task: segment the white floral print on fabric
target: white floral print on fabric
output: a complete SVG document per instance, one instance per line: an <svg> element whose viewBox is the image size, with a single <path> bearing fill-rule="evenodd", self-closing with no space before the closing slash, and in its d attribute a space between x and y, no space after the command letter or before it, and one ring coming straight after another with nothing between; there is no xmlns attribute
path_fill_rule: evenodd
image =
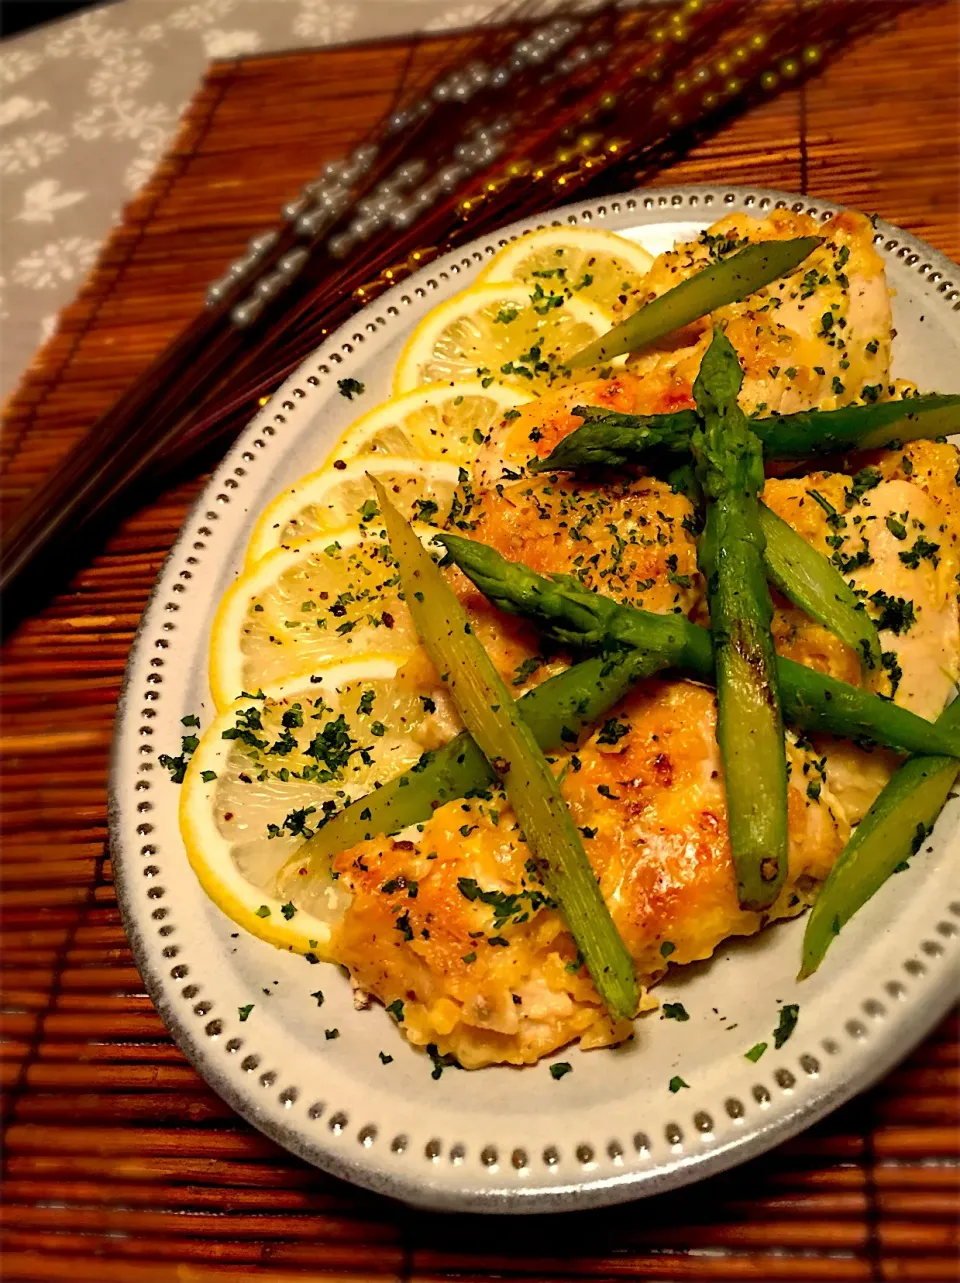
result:
<svg viewBox="0 0 960 1283"><path fill-rule="evenodd" d="M41 318L40 325L40 341L45 342L55 334L58 328L58 314L54 313Z"/></svg>
<svg viewBox="0 0 960 1283"><path fill-rule="evenodd" d="M492 15L496 6L490 2L485 4L465 4L450 8L428 20L423 29L433 31L439 31L464 27L484 22Z"/></svg>
<svg viewBox="0 0 960 1283"><path fill-rule="evenodd" d="M0 146L0 175L10 175L23 173L36 168L62 153L66 147L68 141L64 135L43 129L16 137Z"/></svg>
<svg viewBox="0 0 960 1283"><path fill-rule="evenodd" d="M15 84L33 72L42 62L41 54L30 51L12 49L0 55L0 83L9 84Z"/></svg>
<svg viewBox="0 0 960 1283"><path fill-rule="evenodd" d="M26 222L53 222L57 212L87 198L88 193L79 190L61 191L61 182L56 179L42 179L26 188L20 211L14 216L17 221Z"/></svg>
<svg viewBox="0 0 960 1283"><path fill-rule="evenodd" d="M111 97L119 91L123 91L129 94L141 87L151 75L151 65L139 56L140 50L121 48L110 49L101 61L99 66L87 82L88 91L91 97L99 99Z"/></svg>
<svg viewBox="0 0 960 1283"><path fill-rule="evenodd" d="M129 32L107 25L107 14L103 11L92 11L84 13L69 23L62 24L47 41L45 51L48 56L59 59L66 58L101 59L108 51L129 42Z"/></svg>
<svg viewBox="0 0 960 1283"><path fill-rule="evenodd" d="M254 52L259 49L262 43L262 38L257 32L250 30L235 30L231 31L215 28L204 33L202 38L205 51L210 58L233 58Z"/></svg>
<svg viewBox="0 0 960 1283"><path fill-rule="evenodd" d="M332 2L334 0L300 0L299 10L292 24L292 32L299 37L326 43L344 38L353 28L357 15L356 8L352 5Z"/></svg>
<svg viewBox="0 0 960 1283"><path fill-rule="evenodd" d="M134 194L148 181L159 160L162 153L162 147L159 143L156 147L145 147L127 166L123 175L123 185L127 192Z"/></svg>
<svg viewBox="0 0 960 1283"><path fill-rule="evenodd" d="M13 280L17 283L36 290L50 289L60 282L72 282L82 278L93 262L98 246L95 240L78 236L70 236L50 242L20 259L13 267Z"/></svg>
<svg viewBox="0 0 960 1283"><path fill-rule="evenodd" d="M171 13L167 21L171 27L186 30L196 30L226 16L235 8L236 0L197 0L197 2L182 7Z"/></svg>
<svg viewBox="0 0 960 1283"><path fill-rule="evenodd" d="M169 135L174 118L172 112L162 102L149 105L136 103L134 99L125 99L116 94L109 101L77 116L74 122L74 131L78 136L87 140L95 140L106 137L116 141L144 141L154 145L158 138L162 141Z"/></svg>
<svg viewBox="0 0 960 1283"><path fill-rule="evenodd" d="M493 11L498 0L314 0L122 0L15 37L0 48L0 181L4 185L0 213L0 271L6 275L6 302L0 316L0 396L12 390L34 347L47 337L57 311L69 302L94 258L94 247L121 215L123 203L149 179L176 129L178 116L194 94L209 60L269 51L474 23Z"/></svg>
<svg viewBox="0 0 960 1283"><path fill-rule="evenodd" d="M33 100L22 95L17 95L0 102L0 127L31 119L51 109L48 101Z"/></svg>

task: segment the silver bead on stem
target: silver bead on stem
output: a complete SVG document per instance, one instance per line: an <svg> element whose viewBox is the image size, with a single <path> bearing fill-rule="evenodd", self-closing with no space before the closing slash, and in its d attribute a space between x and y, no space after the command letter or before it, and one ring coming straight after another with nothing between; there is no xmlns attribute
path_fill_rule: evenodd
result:
<svg viewBox="0 0 960 1283"><path fill-rule="evenodd" d="M215 306L224 300L239 282L248 277L276 243L279 235L275 230L252 238L248 243L246 253L234 261L220 278L211 284L207 291L206 300L208 306Z"/></svg>
<svg viewBox="0 0 960 1283"><path fill-rule="evenodd" d="M253 323L265 308L265 302L258 298L251 298L234 306L230 312L230 320L238 328L244 328Z"/></svg>

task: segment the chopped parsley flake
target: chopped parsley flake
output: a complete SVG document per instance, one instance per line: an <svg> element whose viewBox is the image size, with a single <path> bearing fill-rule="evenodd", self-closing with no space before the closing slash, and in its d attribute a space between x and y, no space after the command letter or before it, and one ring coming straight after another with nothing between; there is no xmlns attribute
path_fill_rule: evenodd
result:
<svg viewBox="0 0 960 1283"><path fill-rule="evenodd" d="M779 1023L773 1034L775 1049L780 1049L792 1035L797 1024L799 1012L799 1004L786 1004L781 1009L779 1015Z"/></svg>
<svg viewBox="0 0 960 1283"><path fill-rule="evenodd" d="M663 1008L663 1014L664 1018L684 1022L689 1020L689 1014L682 1003L678 1002L676 1003L664 1003Z"/></svg>
<svg viewBox="0 0 960 1283"><path fill-rule="evenodd" d="M365 385L361 382L353 378L339 379L337 384L340 395L351 401L355 395L359 396L363 394L365 390Z"/></svg>
<svg viewBox="0 0 960 1283"><path fill-rule="evenodd" d="M670 1079L669 1085L669 1091L674 1094L685 1088L689 1089L689 1085L684 1079L677 1074Z"/></svg>
<svg viewBox="0 0 960 1283"><path fill-rule="evenodd" d="M902 541L906 539L907 533L905 525L891 514L885 518L885 523L888 530L895 538Z"/></svg>
<svg viewBox="0 0 960 1283"><path fill-rule="evenodd" d="M898 635L909 630L916 621L914 603L901 597L893 597L879 590L870 596L869 600L877 607L880 613L876 621L878 630L889 630Z"/></svg>
<svg viewBox="0 0 960 1283"><path fill-rule="evenodd" d="M605 720L597 737L597 743L615 745L621 738L630 732L630 723L620 721L615 717Z"/></svg>
<svg viewBox="0 0 960 1283"><path fill-rule="evenodd" d="M426 1050L434 1066L431 1076L434 1080L440 1079L445 1068L462 1068L454 1054L450 1053L440 1054L435 1042L426 1045Z"/></svg>
<svg viewBox="0 0 960 1283"><path fill-rule="evenodd" d="M559 1080L568 1074L572 1072L572 1065L568 1062L558 1062L550 1065L550 1071L551 1077L555 1080Z"/></svg>
<svg viewBox="0 0 960 1283"><path fill-rule="evenodd" d="M238 1007L238 1017L241 1022L245 1022L254 1008L255 1004L251 1003L244 1006Z"/></svg>
<svg viewBox="0 0 960 1283"><path fill-rule="evenodd" d="M903 673L895 651L886 651L881 653L881 665L887 671L891 686L891 699L896 695Z"/></svg>
<svg viewBox="0 0 960 1283"><path fill-rule="evenodd" d="M920 535L916 540L912 548L907 551L902 551L898 554L901 562L909 568L914 569L918 568L922 560L930 560L935 569L939 563L939 557L935 554L939 552L940 545L932 542Z"/></svg>
<svg viewBox="0 0 960 1283"><path fill-rule="evenodd" d="M769 1045L765 1042L758 1042L750 1049L745 1054L745 1058L755 1063L759 1060L766 1050Z"/></svg>
<svg viewBox="0 0 960 1283"><path fill-rule="evenodd" d="M484 891L473 878L458 878L458 887L460 892L467 900L484 904L493 909L494 915L493 927L495 932L512 920L515 925L527 920L530 915L545 907L554 908L556 903L542 891L535 889L526 889L516 893L507 893L499 891Z"/></svg>
<svg viewBox="0 0 960 1283"><path fill-rule="evenodd" d="M522 661L516 668L512 681L512 685L521 685L538 670L544 661L541 656L532 656Z"/></svg>

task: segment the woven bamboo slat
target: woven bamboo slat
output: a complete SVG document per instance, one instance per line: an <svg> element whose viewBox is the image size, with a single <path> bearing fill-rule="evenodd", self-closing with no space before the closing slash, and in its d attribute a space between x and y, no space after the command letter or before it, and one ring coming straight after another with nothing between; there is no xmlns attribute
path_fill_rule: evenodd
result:
<svg viewBox="0 0 960 1283"><path fill-rule="evenodd" d="M114 710L128 650L149 590L202 478L194 476L155 494L143 489L102 548L49 606L23 623L0 654L0 825L3 914L0 938L0 1081L3 1085L5 1171L2 1276L11 1283L239 1283L360 1282L444 1283L499 1278L560 1283L572 1280L946 1280L955 1278L960 1190L960 1027L952 1017L881 1085L776 1152L725 1176L656 1201L582 1216L490 1225L411 1212L310 1169L241 1122L199 1079L171 1042L142 987L120 925L106 840L106 773ZM31 367L6 412L0 452L0 501L9 512L199 308L204 288L324 160L347 150L392 102L400 86L457 53L458 37L259 58L212 66L155 178L129 207L92 275ZM960 43L955 4L905 11L895 29L862 41L803 89L787 90L732 123L659 176L661 182L724 181L806 191L878 212L960 257Z"/></svg>

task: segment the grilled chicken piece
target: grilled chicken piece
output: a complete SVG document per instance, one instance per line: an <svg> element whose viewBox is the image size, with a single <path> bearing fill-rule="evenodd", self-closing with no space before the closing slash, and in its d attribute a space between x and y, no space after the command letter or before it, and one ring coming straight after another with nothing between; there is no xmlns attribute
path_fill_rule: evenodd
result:
<svg viewBox="0 0 960 1283"><path fill-rule="evenodd" d="M848 647L796 608L780 602L774 630L779 653L890 698L926 718L935 719L948 701L960 675L960 621L957 602L957 574L960 569L960 502L957 479L960 454L953 445L917 440L901 450L874 452L868 465L853 476L840 473L814 473L795 479L767 480L763 500L841 569L879 628L884 668L862 676L858 658ZM848 823L858 822L889 779L899 759L883 749L869 750L825 736L812 736L816 748L827 756L827 779Z"/></svg>
<svg viewBox="0 0 960 1283"><path fill-rule="evenodd" d="M745 375L739 402L748 413L789 413L813 407L829 409L858 399L864 387L877 388L876 396L888 394L892 314L882 260L873 245L873 225L862 214L846 210L821 225L805 214L776 209L763 221L738 212L724 217L694 241L676 246L656 259L639 292L638 305L660 295L711 263L727 257L748 243L813 235L823 236L823 243L792 274L664 339L661 344L628 360L632 371L643 374L669 368L682 384L692 387L714 324L721 324L740 357ZM628 301L626 313L636 310Z"/></svg>
<svg viewBox="0 0 960 1283"><path fill-rule="evenodd" d="M605 485L568 478L537 477L504 482L475 496L470 488L459 523L465 534L495 548L508 559L521 561L542 574L563 573L575 576L581 583L627 604L662 613L693 613L703 596L703 581L698 569L690 501L661 481L649 477ZM460 571L451 567L447 577L470 616L472 627L506 682L518 695L569 665L569 657L545 643L529 623L496 610ZM409 680L436 685L436 674L420 647L404 673Z"/></svg>
<svg viewBox="0 0 960 1283"><path fill-rule="evenodd" d="M712 692L692 682L649 682L636 689L575 752L556 755L562 787L612 912L646 988L660 977L668 964L706 959L729 936L750 934L809 905L848 835L896 767L896 755L818 736L788 736L790 860L786 886L769 915L746 913L736 903ZM340 933L338 955L360 986L386 1003L403 1002L403 1030L416 1045L432 1044L470 1068L496 1062L529 1063L577 1038L584 1047L607 1045L625 1037L631 1026L610 1022L555 910L546 901L507 801L499 796L444 805L410 842L380 838L340 855L335 865L353 897ZM775 629L779 653L876 690L931 718L939 712L960 669L956 582L958 566L957 451L951 446L917 441L901 452L878 452L856 476L832 472L767 482L763 498L821 551L835 559L880 625L886 666L862 679L858 658L842 643L787 602L780 602ZM649 477L606 487L536 479L505 484L474 502L475 535L542 572L578 573L591 587L651 609L695 613L703 600L685 499ZM504 622L493 612L488 624L494 632Z"/></svg>
<svg viewBox="0 0 960 1283"><path fill-rule="evenodd" d="M496 548L505 558L521 561L540 574L564 573L575 576L582 584L627 604L658 612L691 612L703 594L703 583L698 570L692 506L684 494L674 493L669 485L651 477L601 484L569 477L551 478L541 476L503 484L482 494L470 515L475 519L468 536Z"/></svg>
<svg viewBox="0 0 960 1283"><path fill-rule="evenodd" d="M642 1009L657 1005L647 992L669 965L707 959L726 937L753 934L770 921L795 915L811 902L850 833L897 765L896 755L818 736L788 735L790 866L782 894L767 915L745 912L736 904L713 692L690 681L648 681L637 688L573 750L554 755L561 787L643 987ZM410 840L374 839L340 855L334 865L353 897L340 929L338 954L358 985L387 1004L403 1003L401 1027L410 1040L471 1068L493 1063L528 1064L578 1038L583 1048L614 1044L633 1030L607 1016L558 913L540 884L506 798L498 794L444 805ZM648 609L703 616L704 598L687 500L651 477L605 484L518 477L516 469L533 455L544 456L581 421L571 410L581 402L633 413L661 413L692 406L692 387L712 322L704 319L610 376L578 383L525 406L490 435L462 513L463 531L543 573L571 573L599 591ZM861 683L929 718L938 715L960 673L958 455L953 446L919 441L900 451L875 452L856 475L826 472L766 482L764 501L839 566L881 628L884 668L863 676L857 655L802 612L778 598L774 630L778 652L854 683ZM868 219L846 212L820 226L807 217L777 210L762 224L743 215L729 215L694 242L660 256L645 281L637 305L747 241L821 233L826 242L792 277L718 313L746 368L741 404L759 413L838 405L897 394L889 375L891 329L888 294ZM512 663L536 654L536 634L490 608L457 571L450 572L482 638L508 681ZM565 660L555 656L536 673L537 681Z"/></svg>
<svg viewBox="0 0 960 1283"><path fill-rule="evenodd" d="M613 1023L605 1012L556 909L548 903L508 804L499 794L490 800L463 801L441 807L412 842L379 838L340 855L334 865L353 896L338 939L338 956L361 986L387 1003L403 1002L402 1031L417 1045L433 1044L469 1069L496 1062L527 1064L579 1037L582 1047L610 1045L631 1033L630 1022ZM780 897L767 916L739 909L728 842L713 692L691 682L651 682L633 692L575 752L557 755L556 772L604 894L645 987L661 976L670 962L685 963L709 957L724 938L756 933L767 921L794 915L805 907L841 849L849 831L822 782L814 753L788 742L791 767L789 876ZM642 1008L656 1005L645 993Z"/></svg>
<svg viewBox="0 0 960 1283"><path fill-rule="evenodd" d="M882 260L874 248L872 223L861 214L846 210L822 225L805 215L777 209L762 222L742 213L726 215L694 241L678 245L657 258L638 291L625 301L625 316L716 260L725 258L747 243L819 234L825 241L793 274L668 336L644 352L628 358L626 369L614 367L608 379L588 379L529 403L495 429L479 459L477 473L480 483L488 486L500 477L503 465L520 467L532 456L543 457L582 421L570 411L580 403L633 414L660 414L693 407L692 388L714 324L722 325L739 355L745 376L739 402L749 414L789 413L810 408L830 409L860 400L864 387L870 399L888 399L905 387L890 379L891 311Z"/></svg>

